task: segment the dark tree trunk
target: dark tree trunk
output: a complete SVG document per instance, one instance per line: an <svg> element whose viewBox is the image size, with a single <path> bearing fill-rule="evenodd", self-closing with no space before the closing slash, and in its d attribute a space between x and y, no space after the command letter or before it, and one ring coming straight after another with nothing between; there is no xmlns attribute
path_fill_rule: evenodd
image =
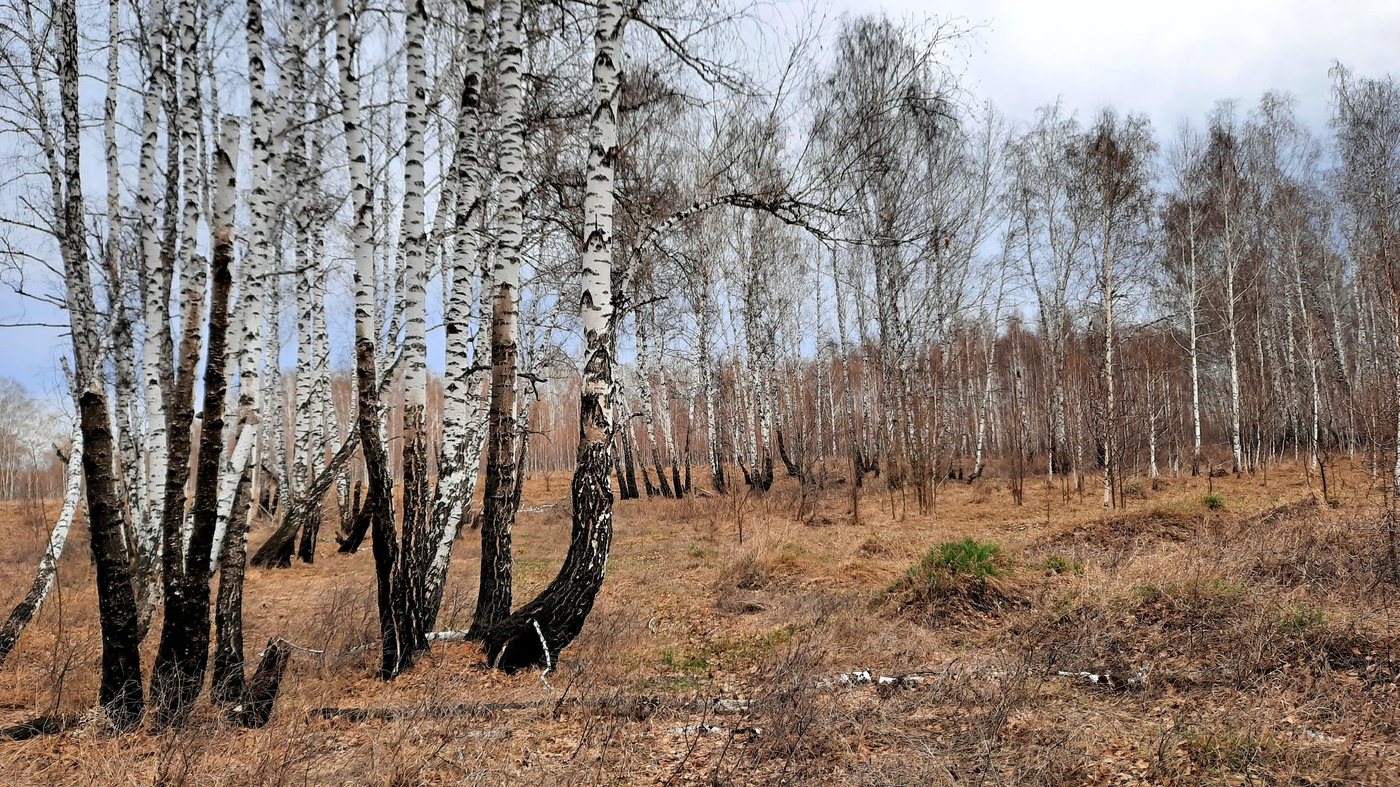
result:
<svg viewBox="0 0 1400 787"><path fill-rule="evenodd" d="M614 447L612 454L613 471L616 479L620 498L624 500L630 499L624 477L624 472L622 464L622 451ZM615 440L620 439L615 437Z"/></svg>
<svg viewBox="0 0 1400 787"><path fill-rule="evenodd" d="M215 612L215 644L211 683L211 695L216 702L227 705L236 704L243 696L245 688L243 625L242 614L248 520L249 477L245 472L238 484L226 531L224 546L219 556L219 580Z"/></svg>
<svg viewBox="0 0 1400 787"><path fill-rule="evenodd" d="M773 461L771 456L765 456L762 465L761 472L756 472L755 482L761 491L766 492L771 489L774 479L774 470Z"/></svg>
<svg viewBox="0 0 1400 787"><path fill-rule="evenodd" d="M468 636L478 638L509 616L512 604L512 529L515 512L513 505L515 483L516 397L516 361L517 347L511 330L512 294L510 286L502 286L497 292L493 306L491 392L489 409L486 466L484 486L479 589L475 614Z"/></svg>
<svg viewBox="0 0 1400 787"><path fill-rule="evenodd" d="M512 493L512 510L518 512L523 498L523 487L525 479L525 468L530 439L530 432L528 428L521 430L519 441L519 445L516 462L517 471L515 475L515 481ZM528 425L528 417L525 421Z"/></svg>
<svg viewBox="0 0 1400 787"><path fill-rule="evenodd" d="M652 442L652 459L657 478L657 490L662 497L669 499L676 497L665 472L660 452L654 441L654 436L648 426L648 442ZM648 493L651 494L651 486L648 478Z"/></svg>
<svg viewBox="0 0 1400 787"><path fill-rule="evenodd" d="M350 495L344 495L344 499L338 499L338 511L339 523L336 538L338 544L343 542L345 536L349 534L353 528L355 516L359 507L361 491L361 482L357 480ZM343 491L338 493L343 495Z"/></svg>
<svg viewBox="0 0 1400 787"><path fill-rule="evenodd" d="M716 408L715 426L712 434L713 445L708 446L707 459L712 486L715 492L722 495L727 493L728 485L724 466L723 437L723 422L718 416L718 408ZM706 407L708 411L714 404L708 394L706 394Z"/></svg>
<svg viewBox="0 0 1400 787"><path fill-rule="evenodd" d="M315 549L319 533L320 526L324 516L323 498L318 497L311 500L311 505L304 523L301 527L301 536L297 552L300 559L307 564L313 564L315 559ZM329 480L333 483L335 479L333 477Z"/></svg>
<svg viewBox="0 0 1400 787"><path fill-rule="evenodd" d="M790 456L787 451L782 430L777 430L777 444L781 460L789 477L803 479L803 474L800 467Z"/></svg>
<svg viewBox="0 0 1400 787"><path fill-rule="evenodd" d="M157 705L158 722L164 725L179 722L179 717L196 698L202 684L203 670L195 683L195 676L180 673L194 662L197 643L190 641L198 636L197 605L185 599L190 589L185 577L185 556L183 528L186 511L186 489L189 481L195 369L200 359L200 318L202 314L203 294L189 290L183 293L182 334L179 346L179 364L173 388L167 398L168 426L168 454L162 518L162 584L165 606L160 643L152 670L150 690L151 701ZM207 656L207 601L206 597L204 647ZM215 373L222 375L222 364L209 363L210 367L219 366ZM210 425L202 424L202 432L207 435Z"/></svg>
<svg viewBox="0 0 1400 787"><path fill-rule="evenodd" d="M611 435L605 397L584 391L581 403L581 436L577 465L572 484L572 530L569 550L559 574L540 595L483 634L488 664L508 672L537 665L554 665L559 652L578 636L604 578L612 534L613 496L609 481ZM611 380L611 361L604 347L595 348L587 374Z"/></svg>
<svg viewBox="0 0 1400 787"><path fill-rule="evenodd" d="M263 568L288 568L297 543L297 533L317 521L323 513L321 503L325 495L355 451L362 444L360 427L356 425L350 432L327 466L315 477L304 495L286 508L286 515L276 531L266 540L254 555L251 562L253 566ZM359 537L355 542L356 549L364 535L364 530L358 530ZM341 541L341 552L354 552L345 548L345 541Z"/></svg>
<svg viewBox="0 0 1400 787"><path fill-rule="evenodd" d="M623 458L626 474L626 484L623 491L623 499L640 499L640 493L637 485L635 473L634 456L631 443L630 426L626 425L618 430L623 452Z"/></svg>
<svg viewBox="0 0 1400 787"><path fill-rule="evenodd" d="M239 726L256 729L265 726L270 719L291 652L290 646L279 638L273 638L268 644L262 655L259 665L247 686L241 702L230 710L230 720Z"/></svg>
<svg viewBox="0 0 1400 787"><path fill-rule="evenodd" d="M406 441L403 450L404 500L403 506L402 540L391 584L397 650L392 661L386 655L381 666L381 676L386 680L401 674L411 667L418 651L427 649L426 632L423 627L422 614L426 604L424 581L436 543L427 537L427 523L432 507L428 477L425 413L422 407L408 406L404 414Z"/></svg>
<svg viewBox="0 0 1400 787"><path fill-rule="evenodd" d="M310 497L306 496L293 502L275 531L266 539L254 555L251 562L253 566L261 568L290 568L298 541L298 535L311 513Z"/></svg>
<svg viewBox="0 0 1400 787"><path fill-rule="evenodd" d="M79 408L85 448L82 458L85 474L91 547L96 569L100 625L102 637L102 672L99 699L119 731L129 729L139 722L144 710L136 602L133 590L130 561L122 533L121 513L123 509L113 471L113 443L105 397L93 389L79 396Z"/></svg>
<svg viewBox="0 0 1400 787"><path fill-rule="evenodd" d="M366 531L370 534L375 565L377 606L378 606L383 664L397 663L398 641L393 609L392 576L397 558L397 530L393 516L392 481L389 474L387 457L379 430L379 399L376 380L373 341L366 337L357 335L357 416L368 480L366 498L359 512L351 539L341 545L340 552L355 552ZM369 318L357 313L357 320Z"/></svg>
<svg viewBox="0 0 1400 787"><path fill-rule="evenodd" d="M233 253L232 226L216 224L211 275L212 282L202 418L195 494L192 508L193 528L179 576L166 582L177 590L167 595L161 640L153 668L151 693L157 705L157 718L162 725L183 723L201 691L208 664L210 637L210 563L217 518L219 469L224 449L224 406L227 390L226 374L228 306L232 285L231 265Z"/></svg>
<svg viewBox="0 0 1400 787"><path fill-rule="evenodd" d="M658 488L659 494L664 498L672 500L675 496L672 486L662 466L656 465Z"/></svg>
<svg viewBox="0 0 1400 787"><path fill-rule="evenodd" d="M692 493L692 479L691 475L692 453L691 439L692 433L691 426L687 424L686 434L684 448L685 462L684 479L683 492L687 494Z"/></svg>

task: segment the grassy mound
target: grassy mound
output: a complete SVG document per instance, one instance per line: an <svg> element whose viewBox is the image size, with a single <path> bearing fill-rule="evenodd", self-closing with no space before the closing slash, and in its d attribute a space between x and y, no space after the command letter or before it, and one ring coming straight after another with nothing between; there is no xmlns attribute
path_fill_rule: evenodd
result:
<svg viewBox="0 0 1400 787"><path fill-rule="evenodd" d="M917 615L930 621L960 613L996 611L1017 599L1005 578L1010 568L999 545L967 538L961 541L945 542L932 548L889 588L889 593L897 597L901 611Z"/></svg>

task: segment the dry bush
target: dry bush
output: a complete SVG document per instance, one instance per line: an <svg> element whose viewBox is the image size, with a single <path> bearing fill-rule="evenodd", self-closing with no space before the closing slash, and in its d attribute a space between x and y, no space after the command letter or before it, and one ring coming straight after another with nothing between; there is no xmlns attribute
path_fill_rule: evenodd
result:
<svg viewBox="0 0 1400 787"><path fill-rule="evenodd" d="M792 589L805 570L807 551L804 546L765 538L751 540L748 545L736 548L726 554L727 563L719 573L716 583L716 591L736 589L740 591Z"/></svg>
<svg viewBox="0 0 1400 787"><path fill-rule="evenodd" d="M288 639L303 647L324 651L320 654L313 654L319 677L326 679L336 674L371 669L377 657L378 619L376 601L371 589L346 577L320 592L309 606L309 624L299 631L284 634ZM293 664L304 663L308 660L304 657L293 660Z"/></svg>

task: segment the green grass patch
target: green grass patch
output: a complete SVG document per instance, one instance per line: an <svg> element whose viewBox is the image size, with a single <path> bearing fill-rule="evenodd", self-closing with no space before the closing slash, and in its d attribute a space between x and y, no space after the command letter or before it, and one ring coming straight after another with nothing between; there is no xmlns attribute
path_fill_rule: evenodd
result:
<svg viewBox="0 0 1400 787"><path fill-rule="evenodd" d="M989 611L1011 600L999 579L1007 572L1007 563L1000 547L994 543L982 543L969 538L960 541L948 542L933 547L898 580L891 585L887 592L901 596L901 608L926 612L932 618L958 609L982 611Z"/></svg>
<svg viewBox="0 0 1400 787"><path fill-rule="evenodd" d="M680 650L668 647L661 655L661 664L674 672L692 675L707 675L716 671L729 672L756 665L780 646L787 642L800 630L798 625L790 624L765 633L749 635L729 636L706 642L694 649Z"/></svg>
<svg viewBox="0 0 1400 787"><path fill-rule="evenodd" d="M1303 634L1322 626L1324 621L1323 612L1319 609L1303 603L1284 612L1280 618L1280 626L1287 631L1297 634Z"/></svg>
<svg viewBox="0 0 1400 787"><path fill-rule="evenodd" d="M1084 569L1083 562L1067 560L1059 555L1052 554L1039 564L1038 567L1043 569L1047 572L1057 574L1062 574L1071 573L1075 575L1082 575Z"/></svg>

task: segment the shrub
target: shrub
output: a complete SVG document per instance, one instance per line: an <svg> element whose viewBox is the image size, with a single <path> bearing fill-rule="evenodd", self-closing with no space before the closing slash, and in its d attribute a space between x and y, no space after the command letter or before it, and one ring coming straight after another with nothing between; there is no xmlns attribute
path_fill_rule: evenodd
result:
<svg viewBox="0 0 1400 787"><path fill-rule="evenodd" d="M1000 554L1000 547L994 543L979 543L969 537L960 542L946 542L932 549L910 570L910 574L919 573L927 574L942 569L946 570L955 576L964 575L979 579L1000 574L995 560Z"/></svg>
<svg viewBox="0 0 1400 787"><path fill-rule="evenodd" d="M1203 503L1209 510L1217 510L1222 509L1226 506L1223 500L1218 494L1208 494L1203 499Z"/></svg>
<svg viewBox="0 0 1400 787"><path fill-rule="evenodd" d="M959 542L947 542L932 548L897 581L890 587L890 592L901 594L901 609L917 609L934 617L958 607L987 611L999 607L1009 598L997 579L1003 574L1004 566L1000 547L993 543L980 543L969 538Z"/></svg>

